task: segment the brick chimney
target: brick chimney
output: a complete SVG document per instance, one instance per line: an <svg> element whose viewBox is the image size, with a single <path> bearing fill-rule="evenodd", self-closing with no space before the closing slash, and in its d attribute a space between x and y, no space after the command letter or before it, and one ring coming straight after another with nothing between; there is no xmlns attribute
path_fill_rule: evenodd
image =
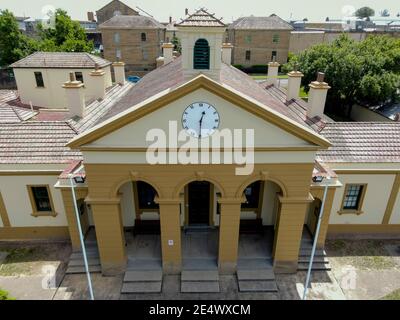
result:
<svg viewBox="0 0 400 320"><path fill-rule="evenodd" d="M95 70L91 71L90 74L90 80L92 84L92 86L94 90L94 98L97 99L104 99L105 95L105 71L101 69L97 63L95 65Z"/></svg>
<svg viewBox="0 0 400 320"><path fill-rule="evenodd" d="M267 85L272 85L277 86L278 72L280 64L279 63L275 61L275 55L273 58L273 61L268 63L268 71L267 82L266 80Z"/></svg>
<svg viewBox="0 0 400 320"><path fill-rule="evenodd" d="M188 8L185 8L185 16L189 15L189 11Z"/></svg>
<svg viewBox="0 0 400 320"><path fill-rule="evenodd" d="M316 81L311 82L310 87L308 102L307 115L310 119L316 116L322 117L324 113L325 106L328 89L332 88L324 81L325 74L321 72L318 72L317 79Z"/></svg>
<svg viewBox="0 0 400 320"><path fill-rule="evenodd" d="M232 49L233 47L231 43L223 43L222 46L222 62L229 65L232 63Z"/></svg>
<svg viewBox="0 0 400 320"><path fill-rule="evenodd" d="M93 22L95 21L94 17L94 13L92 12L87 12L87 15L88 21Z"/></svg>
<svg viewBox="0 0 400 320"><path fill-rule="evenodd" d="M174 45L171 43L164 43L162 46L163 51L164 63L165 64L167 64L173 61L173 53Z"/></svg>
<svg viewBox="0 0 400 320"><path fill-rule="evenodd" d="M117 61L112 64L114 70L115 82L121 85L124 85L126 80L125 73L125 63L121 61Z"/></svg>
<svg viewBox="0 0 400 320"><path fill-rule="evenodd" d="M299 67L295 64L294 70L288 73L288 82L287 95L286 100L288 101L292 99L298 99L299 97L299 93L301 85L301 80L304 75L296 69Z"/></svg>
<svg viewBox="0 0 400 320"><path fill-rule="evenodd" d="M66 106L69 110L69 114L71 117L78 116L82 118L84 114L85 106L84 86L81 81L77 81L74 72L70 72L69 77L70 77L69 81L65 82L63 86L65 90Z"/></svg>

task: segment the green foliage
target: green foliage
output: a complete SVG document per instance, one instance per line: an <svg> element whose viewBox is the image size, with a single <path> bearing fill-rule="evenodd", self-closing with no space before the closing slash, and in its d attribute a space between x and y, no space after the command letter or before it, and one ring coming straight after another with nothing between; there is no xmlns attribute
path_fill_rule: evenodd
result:
<svg viewBox="0 0 400 320"><path fill-rule="evenodd" d="M65 10L57 9L55 13L54 26L46 27L42 25L38 26L40 38L39 40L32 39L23 34L18 28L18 24L13 14L9 10L0 11L0 66L6 66L25 57L30 54L36 51L43 51L54 52L58 51L77 52L92 52L94 48L93 42L87 40L84 30L77 21L72 21Z"/></svg>
<svg viewBox="0 0 400 320"><path fill-rule="evenodd" d="M181 42L179 38L178 38L174 35L171 42L174 46L174 50L180 53L182 53L182 51Z"/></svg>
<svg viewBox="0 0 400 320"><path fill-rule="evenodd" d="M356 102L371 104L380 104L399 99L400 67L400 40L386 36L372 36L361 42L355 42L345 35L342 36L330 44L322 44L314 46L294 57L283 67L287 71L293 70L295 62L304 75L302 82L307 92L309 82L315 81L317 72L325 72L326 80L332 88L328 91L327 104L328 110L336 114L349 116L351 110L351 106Z"/></svg>
<svg viewBox="0 0 400 320"><path fill-rule="evenodd" d="M15 299L9 296L8 292L0 289L0 300L15 300Z"/></svg>
<svg viewBox="0 0 400 320"><path fill-rule="evenodd" d="M30 54L35 51L35 41L31 39L24 35L19 31L17 22L14 16L10 11L6 10L2 11L0 9L0 66L6 66Z"/></svg>
<svg viewBox="0 0 400 320"><path fill-rule="evenodd" d="M68 16L67 12L61 9L57 9L55 13L55 27L45 28L41 25L39 25L39 33L42 40L41 49L43 51L55 51L78 52L91 52L95 49L92 41L88 42L84 30L80 25L79 22L71 20L70 16Z"/></svg>
<svg viewBox="0 0 400 320"><path fill-rule="evenodd" d="M368 18L375 15L375 11L372 8L368 7L363 7L356 10L355 15L356 17L363 18Z"/></svg>

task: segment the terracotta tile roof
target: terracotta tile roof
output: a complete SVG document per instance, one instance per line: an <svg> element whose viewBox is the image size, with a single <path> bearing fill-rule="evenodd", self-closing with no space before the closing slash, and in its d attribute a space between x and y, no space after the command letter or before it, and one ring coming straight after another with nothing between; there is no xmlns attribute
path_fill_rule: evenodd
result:
<svg viewBox="0 0 400 320"><path fill-rule="evenodd" d="M334 145L327 150L317 152L317 160L324 162L361 162L365 163L396 162L400 162L400 122L337 122L333 123L327 123L321 134Z"/></svg>
<svg viewBox="0 0 400 320"><path fill-rule="evenodd" d="M318 132L323 125L322 119L318 117L311 119L307 118L305 112L305 105L298 101L293 101L286 105L285 97L285 93L279 89L274 87L265 87L265 85L256 83L253 79L243 72L232 66L221 64L220 82L258 101L304 126L309 127ZM173 89L181 85L185 82L183 75L181 56L168 64L156 69L145 76L132 88L102 117L98 120L96 125L157 94L168 89Z"/></svg>
<svg viewBox="0 0 400 320"><path fill-rule="evenodd" d="M109 66L111 62L94 55L88 53L76 52L36 52L12 64L10 67L15 68L79 68L83 69L94 68L96 63L101 67Z"/></svg>
<svg viewBox="0 0 400 320"><path fill-rule="evenodd" d="M110 28L115 29L126 29L124 28L131 29L165 29L167 28L152 17L143 16L137 15L139 16L125 15L119 15L115 16L101 24L98 29L106 29Z"/></svg>
<svg viewBox="0 0 400 320"><path fill-rule="evenodd" d="M180 22L176 24L176 26L181 27L223 27L227 26L221 21L222 17L221 19L216 18L214 14L209 13L206 9L202 8L201 8L194 13L188 16Z"/></svg>
<svg viewBox="0 0 400 320"><path fill-rule="evenodd" d="M9 122L21 122L30 119L37 114L37 110L32 112L31 107L21 103L18 96L16 91L12 90L0 90L0 123Z"/></svg>
<svg viewBox="0 0 400 320"><path fill-rule="evenodd" d="M77 134L66 122L42 122L28 121L21 123L3 123L0 127L0 163L14 164L35 163L45 164L46 163L68 163L72 160L80 160L82 157L80 151L75 151L65 147L66 143L72 139Z"/></svg>
<svg viewBox="0 0 400 320"><path fill-rule="evenodd" d="M273 14L273 15L266 17L257 17L253 16L243 17L236 20L231 24L228 29L245 30L293 30L292 26L284 20L278 16Z"/></svg>

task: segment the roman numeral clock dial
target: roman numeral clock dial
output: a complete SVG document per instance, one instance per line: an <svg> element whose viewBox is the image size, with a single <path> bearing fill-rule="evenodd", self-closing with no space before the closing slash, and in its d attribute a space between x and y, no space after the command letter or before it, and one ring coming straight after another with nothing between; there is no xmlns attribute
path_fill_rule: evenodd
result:
<svg viewBox="0 0 400 320"><path fill-rule="evenodd" d="M207 103L203 102L197 102L188 106L183 113L182 118L182 125L189 135L198 138L203 138L208 137L214 133L219 127L220 121L219 115L215 107Z"/></svg>

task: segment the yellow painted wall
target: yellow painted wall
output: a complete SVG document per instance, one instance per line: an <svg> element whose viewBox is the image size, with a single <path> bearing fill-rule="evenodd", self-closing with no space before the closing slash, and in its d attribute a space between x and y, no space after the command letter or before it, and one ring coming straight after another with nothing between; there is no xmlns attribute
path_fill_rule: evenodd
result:
<svg viewBox="0 0 400 320"><path fill-rule="evenodd" d="M53 175L51 176L0 176L0 189L8 214L11 226L16 227L52 226L66 226L68 225L65 214L64 207L60 190L53 187L57 181L58 175ZM34 217L31 215L33 211L29 197L27 187L27 185L49 185L50 190L57 215L56 217L47 216L41 217Z"/></svg>
<svg viewBox="0 0 400 320"><path fill-rule="evenodd" d="M383 217L393 184L395 176L394 174L381 175L379 174L339 174L339 180L343 185L343 187L337 189L334 199L329 224L381 224ZM341 208L344 190L346 184L352 184L350 183L359 184L368 184L363 204L361 209L364 213L359 215L353 214L345 214L339 215L338 212Z"/></svg>
<svg viewBox="0 0 400 320"><path fill-rule="evenodd" d="M32 69L16 68L14 71L18 89L22 102L27 104L31 101L34 106L37 106L49 108L65 108L66 104L65 93L65 89L61 87L65 82L69 80L69 72L82 72L85 86L84 92L86 101L91 101L94 97L94 90L90 75L88 74L93 70L87 69ZM36 71L42 72L44 83L44 88L40 88L36 87L36 83L34 75ZM105 77L106 88L112 86L111 77L111 70L109 66L102 69L106 72Z"/></svg>

